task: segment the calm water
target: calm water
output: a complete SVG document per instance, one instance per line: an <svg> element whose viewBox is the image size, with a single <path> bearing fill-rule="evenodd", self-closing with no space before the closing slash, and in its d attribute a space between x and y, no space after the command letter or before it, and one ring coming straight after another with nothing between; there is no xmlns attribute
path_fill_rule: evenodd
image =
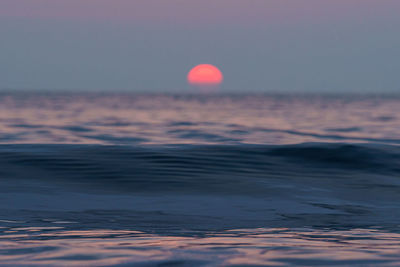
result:
<svg viewBox="0 0 400 267"><path fill-rule="evenodd" d="M400 259L400 96L272 96L252 95L220 96L183 96L112 94L0 94L0 265L31 266L51 265L56 266L150 266L159 265L175 266L312 265L399 266Z"/></svg>

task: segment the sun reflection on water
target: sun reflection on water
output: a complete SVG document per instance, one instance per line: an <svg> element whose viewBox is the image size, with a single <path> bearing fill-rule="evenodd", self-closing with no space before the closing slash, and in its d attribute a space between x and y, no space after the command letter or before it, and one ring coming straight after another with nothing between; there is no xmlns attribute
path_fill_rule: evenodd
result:
<svg viewBox="0 0 400 267"><path fill-rule="evenodd" d="M133 264L146 263L150 264L169 263L177 261L191 265L223 265L258 264L279 266L289 264L312 265L323 265L327 263L341 265L357 264L362 265L375 264L387 266L394 266L400 259L400 234L387 232L376 229L331 230L297 229L278 228L274 229L244 229L207 233L201 232L197 233L170 235L149 234L141 231L117 230L78 230L70 231L57 228L39 227L32 233L31 229L21 228L12 228L0 235L1 257L3 264L18 265L28 265L43 264L68 266L75 265L92 265L101 266L128 263Z"/></svg>
<svg viewBox="0 0 400 267"><path fill-rule="evenodd" d="M235 95L195 96L107 94L31 95L6 94L0 96L0 143L62 143L95 144L204 144L226 143L281 144L309 142L373 142L400 143L399 129L400 97L353 97L289 96Z"/></svg>

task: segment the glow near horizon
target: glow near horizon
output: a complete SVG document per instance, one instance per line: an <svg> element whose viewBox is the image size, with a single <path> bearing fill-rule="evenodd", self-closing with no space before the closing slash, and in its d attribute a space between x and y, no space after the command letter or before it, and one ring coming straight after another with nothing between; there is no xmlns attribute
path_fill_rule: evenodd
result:
<svg viewBox="0 0 400 267"><path fill-rule="evenodd" d="M328 91L344 89L375 91L400 91L400 80L395 70L400 68L400 38L397 33L400 26L400 0L339 0L331 1L309 0L250 0L185 1L181 0L113 0L1 0L0 5L0 34L3 38L0 48L0 88L61 88L68 89L125 88L135 90L184 90L185 75L191 66L205 62L218 65L226 75L226 90L251 90Z"/></svg>

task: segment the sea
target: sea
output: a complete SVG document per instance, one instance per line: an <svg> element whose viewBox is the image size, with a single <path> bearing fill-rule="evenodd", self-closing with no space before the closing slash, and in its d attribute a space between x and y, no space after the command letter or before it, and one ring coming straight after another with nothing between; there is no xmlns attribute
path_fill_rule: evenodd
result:
<svg viewBox="0 0 400 267"><path fill-rule="evenodd" d="M307 94L173 94L4 92L0 96L0 266L354 266L400 266L400 95Z"/></svg>

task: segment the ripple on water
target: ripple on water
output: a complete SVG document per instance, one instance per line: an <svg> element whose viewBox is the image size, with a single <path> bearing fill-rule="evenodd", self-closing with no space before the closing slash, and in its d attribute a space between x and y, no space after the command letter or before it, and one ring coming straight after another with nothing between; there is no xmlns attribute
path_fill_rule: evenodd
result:
<svg viewBox="0 0 400 267"><path fill-rule="evenodd" d="M400 261L400 234L376 229L328 230L279 228L275 229L244 229L215 232L192 232L185 234L163 235L151 234L139 231L119 230L88 230L64 231L60 229L37 228L37 232L31 232L27 229L20 228L16 231L27 234L22 236L0 240L0 255L2 264L19 265L37 264L42 265L115 265L166 264L190 266L209 265L222 265L226 266L241 265L285 265L289 264L304 265L367 265L394 266Z"/></svg>

